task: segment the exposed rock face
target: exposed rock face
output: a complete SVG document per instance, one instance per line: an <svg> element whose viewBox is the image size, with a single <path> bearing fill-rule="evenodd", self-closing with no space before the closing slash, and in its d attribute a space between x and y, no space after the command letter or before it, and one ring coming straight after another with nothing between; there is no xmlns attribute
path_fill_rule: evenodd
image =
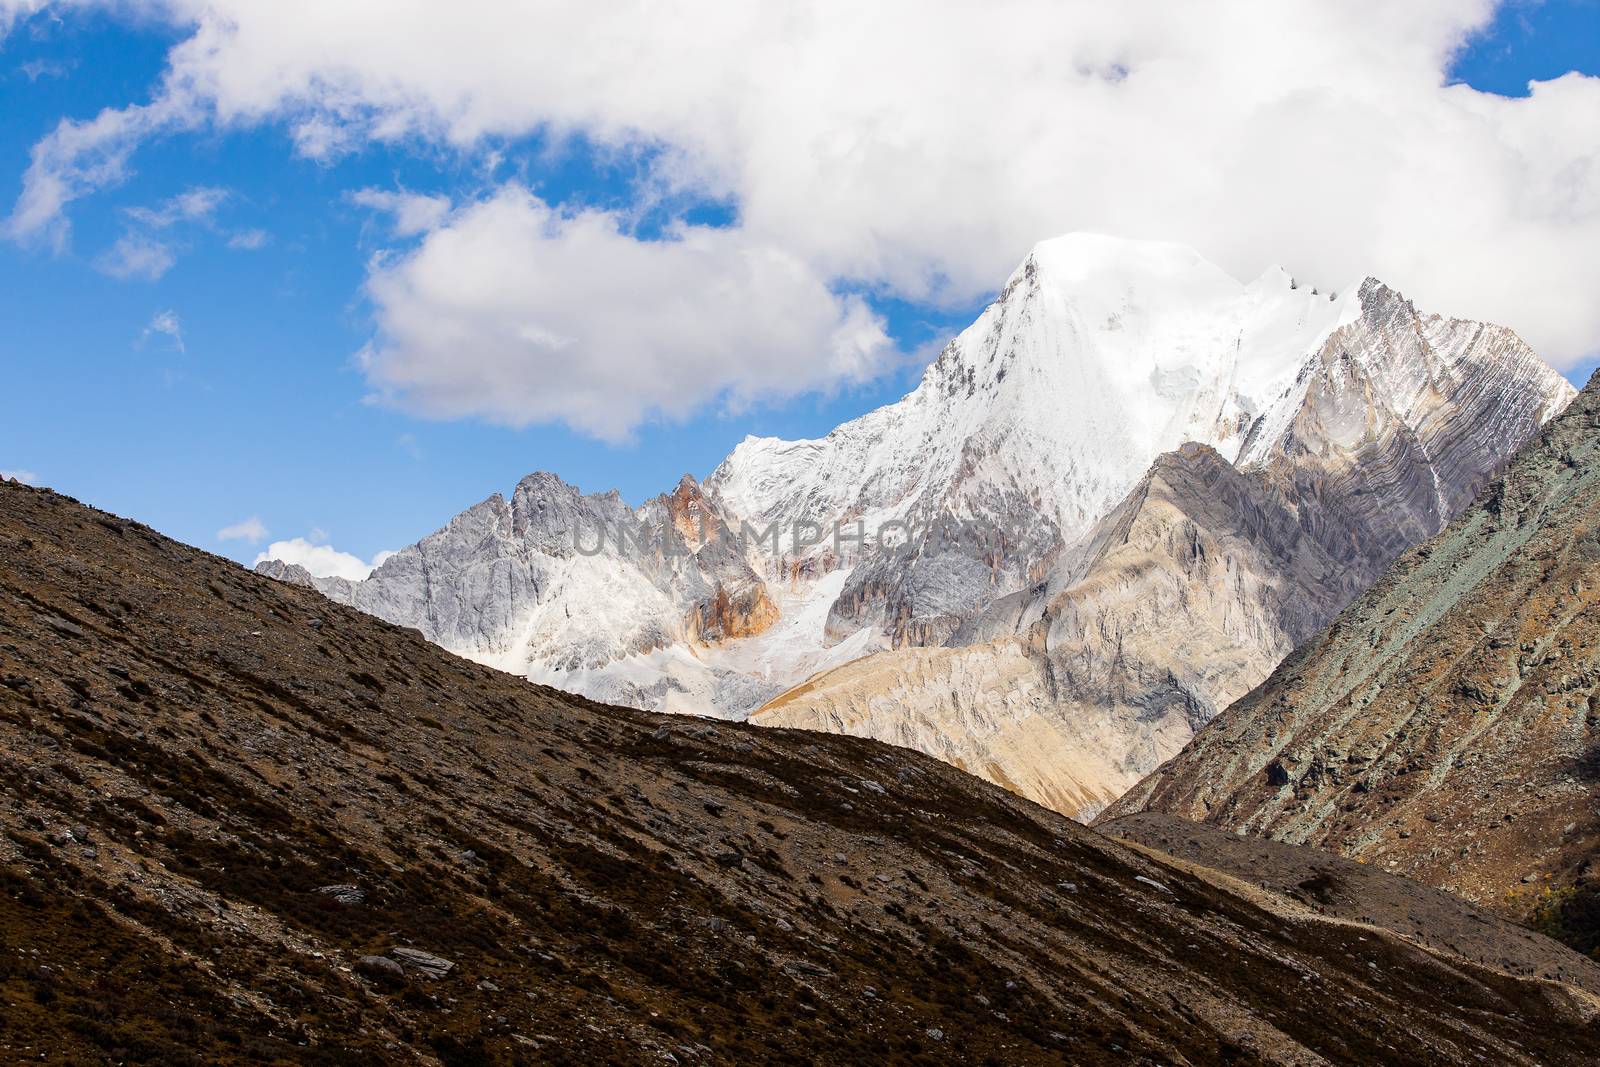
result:
<svg viewBox="0 0 1600 1067"><path fill-rule="evenodd" d="M446 527L391 557L365 581L313 578L301 568L267 560L257 568L266 575L317 588L327 596L397 624L415 627L437 644L474 660L558 683L571 676L574 688L630 703L651 705L650 692L633 678L596 676L595 669L670 646L713 642L761 633L777 619L777 609L747 560L745 544L691 477L634 512L614 492L586 496L554 475L542 472L524 478L509 502L497 494L456 517Z"/></svg>
<svg viewBox="0 0 1600 1067"><path fill-rule="evenodd" d="M1288 659L1267 682L1221 714L1179 754L1120 801L1107 817L1151 808L1287 841L1313 843L1520 914L1546 889L1584 883L1600 841L1595 754L1600 748L1600 381L1596 379L1440 537L1406 554L1327 629Z"/></svg>
<svg viewBox="0 0 1600 1067"><path fill-rule="evenodd" d="M856 1063L860 1062L1590 1064L1600 1052L1593 965L1568 952L1522 974L1524 958L1452 950L1448 928L1362 926L1205 867L1114 841L914 752L862 741L607 708L451 657L419 637L46 492L0 484L0 923L7 996L0 1059L236 1063Z"/></svg>
<svg viewBox="0 0 1600 1067"><path fill-rule="evenodd" d="M1177 749L1218 709L1247 690L1360 589L1376 565L1349 567L1302 529L1296 512L1273 487L1239 471L1208 447L1193 445L1161 457L1141 484L1041 584L998 602L955 637L959 647L891 651L838 668L772 700L752 717L755 723L845 732L908 745L936 755L1064 813L1089 818Z"/></svg>
<svg viewBox="0 0 1600 1067"><path fill-rule="evenodd" d="M728 523L712 502L706 500L696 480L686 474L674 491L647 503L639 513L662 559L674 565L671 586L692 602L684 623L688 640L708 643L760 634L775 622L779 614L764 584L745 559L750 547Z"/></svg>
<svg viewBox="0 0 1600 1067"><path fill-rule="evenodd" d="M632 513L615 495L584 497L547 474L527 479L508 504L494 497L358 583L316 582L332 597L408 626L478 661L605 700L740 718L822 671L834 672L760 716L760 721L863 733L940 754L1074 814L1088 815L1178 749L1217 709L1247 691L1407 547L1439 530L1522 440L1568 400L1573 390L1506 328L1425 315L1373 278L1333 296L1314 292L1274 269L1246 286L1182 246L1077 235L1039 244L982 316L948 346L909 395L811 442L747 438L699 488L690 480ZM587 532L642 523L650 549L574 553ZM992 673L971 654L905 655L902 663L843 665L882 650L990 645L999 662Z"/></svg>
<svg viewBox="0 0 1600 1067"><path fill-rule="evenodd" d="M1335 330L1300 372L1280 411L1252 424L1237 464L1196 443L1160 457L1140 484L1077 544L1057 558L1043 582L993 602L949 638L971 650L934 657L892 652L904 665L872 661L849 665L770 701L753 721L879 737L942 756L1067 814L1087 819L1174 753L1218 711L1264 680L1284 656L1323 626L1410 544L1437 531L1570 391L1507 330L1421 316L1397 294L1370 280L1359 289L1361 316ZM971 688L971 663L988 655L997 661L989 680L1004 677L1005 699L996 703L993 683Z"/></svg>
<svg viewBox="0 0 1600 1067"><path fill-rule="evenodd" d="M772 700L750 718L754 724L870 737L927 753L1061 812L1098 811L1139 778L1119 769L1128 763L1127 739L1138 735L1137 714L1122 707L1100 715L1055 714L1063 703L1039 657L1016 638L964 647L919 647L865 657L825 672Z"/></svg>
<svg viewBox="0 0 1600 1067"><path fill-rule="evenodd" d="M319 580L301 565L289 563L278 560L265 560L255 567L256 572L270 578L292 584L314 589L319 588Z"/></svg>
<svg viewBox="0 0 1600 1067"><path fill-rule="evenodd" d="M896 645L939 644L992 600L1037 580L1051 557L1077 540L1136 484L1157 456L1190 440L1213 444L1233 460L1249 427L1294 399L1295 376L1307 358L1360 304L1354 291L1337 301L1298 287L1276 268L1246 286L1184 246L1076 234L1038 244L978 320L948 345L908 396L809 442L749 437L707 480L708 491L754 525L787 527L800 520L872 534L895 522L910 523L912 535L889 547L856 543L784 544L801 559L854 567L830 615L827 637L836 640L863 626L883 630Z"/></svg>

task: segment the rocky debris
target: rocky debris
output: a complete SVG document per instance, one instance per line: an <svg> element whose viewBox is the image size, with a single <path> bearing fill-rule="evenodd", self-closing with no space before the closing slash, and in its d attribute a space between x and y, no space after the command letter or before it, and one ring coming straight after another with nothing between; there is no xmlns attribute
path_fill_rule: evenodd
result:
<svg viewBox="0 0 1600 1067"><path fill-rule="evenodd" d="M1580 920L1587 898L1600 899L1593 859L1600 844L1595 746L1600 665L1600 575L1585 545L1600 526L1600 379L1593 379L1570 407L1524 448L1499 478L1439 536L1402 557L1380 581L1282 665L1267 683L1237 702L1105 815L1109 819L1143 810L1161 811L1273 839L1316 844L1374 866L1450 890L1507 915L1539 922L1588 951L1600 945L1600 923Z"/></svg>
<svg viewBox="0 0 1600 1067"><path fill-rule="evenodd" d="M340 905L353 906L361 904L365 898L365 893L358 886L350 884L335 884L319 887L316 892L328 897Z"/></svg>
<svg viewBox="0 0 1600 1067"><path fill-rule="evenodd" d="M719 723L717 738L654 740L660 716L595 704L456 659L408 632L46 492L3 485L0 498L0 675L28 678L30 689L0 688L0 972L7 997L0 1060L32 1061L46 1047L62 1062L343 1063L645 1063L878 1062L1263 1062L1588 1064L1600 1051L1590 996L1575 983L1507 970L1350 926L1280 894L1103 837L940 762L870 741ZM39 610L82 621L85 639L64 641ZM366 893L360 906L342 906L316 888L352 885ZM1127 891L1142 875L1173 892ZM146 683L154 697L135 692L111 665Z"/></svg>
<svg viewBox="0 0 1600 1067"><path fill-rule="evenodd" d="M357 968L363 973L377 977L403 978L405 972L401 964L388 956L376 955L364 955L357 960Z"/></svg>
<svg viewBox="0 0 1600 1067"><path fill-rule="evenodd" d="M390 950L389 956L399 962L403 967L420 972L427 977L436 979L443 978L456 966L454 962L425 951L408 947L397 947Z"/></svg>
<svg viewBox="0 0 1600 1067"><path fill-rule="evenodd" d="M44 620L50 628L59 634L71 637L82 638L86 636L85 632L82 627L75 623L55 615L47 615Z"/></svg>

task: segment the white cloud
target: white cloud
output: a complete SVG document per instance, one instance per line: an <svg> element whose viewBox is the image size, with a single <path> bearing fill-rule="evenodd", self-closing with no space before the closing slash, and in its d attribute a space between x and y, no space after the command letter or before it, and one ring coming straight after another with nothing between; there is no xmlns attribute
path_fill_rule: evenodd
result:
<svg viewBox="0 0 1600 1067"><path fill-rule="evenodd" d="M31 82L36 82L42 79L65 77L75 68L76 63L39 59L26 62L20 65L17 69Z"/></svg>
<svg viewBox="0 0 1600 1067"><path fill-rule="evenodd" d="M208 222L222 204L231 194L226 188L201 186L191 188L153 207L135 207L127 209L127 215L136 222L151 229L165 229L181 222Z"/></svg>
<svg viewBox="0 0 1600 1067"><path fill-rule="evenodd" d="M0 38L4 37L14 24L23 20L47 5L48 0L0 0Z"/></svg>
<svg viewBox="0 0 1600 1067"><path fill-rule="evenodd" d="M17 470L0 470L0 480L11 480L27 485L35 485L38 481L38 476L34 471L15 469Z"/></svg>
<svg viewBox="0 0 1600 1067"><path fill-rule="evenodd" d="M73 201L97 190L121 183L128 175L128 159L141 142L155 133L174 128L197 125L203 120L197 104L182 92L164 91L153 104L104 109L91 120L63 119L51 133L33 146L19 199L1 228L9 238L29 245L43 240L59 249L66 244L68 229L64 208Z"/></svg>
<svg viewBox="0 0 1600 1067"><path fill-rule="evenodd" d="M185 348L181 322L175 312L169 309L156 314L141 333L136 343L141 346L155 336L159 335L167 337L174 348L181 353Z"/></svg>
<svg viewBox="0 0 1600 1067"><path fill-rule="evenodd" d="M393 231L396 236L413 236L433 230L446 218L452 207L450 199L443 196L366 188L349 193L349 200L359 206L391 214L393 219Z"/></svg>
<svg viewBox="0 0 1600 1067"><path fill-rule="evenodd" d="M617 216L597 210L563 215L517 185L506 185L485 200L465 207L406 255L374 260L367 283L381 333L363 354L362 367L382 397L436 418L479 415L510 426L557 420L596 436L616 441L650 416L682 417L718 397L740 402L794 394L872 375L892 351L881 323L858 298L836 296L803 262L738 230L680 227L665 241L640 241L623 232Z"/></svg>
<svg viewBox="0 0 1600 1067"><path fill-rule="evenodd" d="M9 227L16 237L57 233L70 200L123 178L130 149L143 137L200 125L284 124L303 153L321 159L371 140L439 143L484 159L523 134L578 135L601 150L647 150L651 191L721 198L736 206L737 230L708 241L726 264L750 254L780 257L820 284L861 286L917 301L966 302L993 288L1035 240L1077 228L1186 241L1245 278L1274 261L1329 286L1375 272L1429 308L1507 322L1556 363L1569 366L1600 346L1600 301L1593 300L1594 248L1600 247L1600 79L1575 75L1536 85L1528 99L1503 99L1444 82L1451 57L1494 10L1489 0L1359 0L1334 5L1174 0L1006 0L986 5L899 0L847 8L826 4L507 5L493 0L461 0L446 18L430 3L214 0L164 0L156 9L188 27L153 98L84 122L66 121L37 146ZM616 420L593 417L594 389L620 391L623 409L649 410L648 388L541 355L564 342L591 347L609 324L544 310L521 322L500 278L483 308L424 269L467 245L471 219L440 216L420 251L374 269L383 329L374 372L430 410L516 421L551 417L556 407L526 393L524 366L560 372L550 391L590 412L578 418L614 434ZM704 268L646 285L664 354L660 359L611 358L606 367L645 379L678 375L668 363L714 332L693 314L667 315L670 289L686 308L703 309ZM406 357L451 338L492 339L501 358L468 361L456 382L440 382ZM647 253L623 238L591 241L582 267L626 276ZM573 251L572 222L555 222L556 235L522 239L549 261ZM765 312L781 333L789 289L780 286L778 306L737 309L729 343ZM795 346L785 349L798 379L827 379ZM507 243L481 239L477 248L504 268ZM663 267L694 259L682 243L656 258ZM604 317L618 310L604 301L583 306Z"/></svg>
<svg viewBox="0 0 1600 1067"><path fill-rule="evenodd" d="M227 244L230 249L249 251L259 250L267 245L272 237L264 229L253 228L238 232L229 237Z"/></svg>
<svg viewBox="0 0 1600 1067"><path fill-rule="evenodd" d="M217 531L216 538L219 542L234 540L244 541L249 544L257 544L269 537L269 532L259 517L252 516L241 521L224 527Z"/></svg>
<svg viewBox="0 0 1600 1067"><path fill-rule="evenodd" d="M94 264L97 270L110 276L124 280L133 279L152 281L158 280L168 272L176 261L176 255L167 243L145 234L130 232L119 238L114 245L95 259Z"/></svg>
<svg viewBox="0 0 1600 1067"><path fill-rule="evenodd" d="M365 578L394 552L379 552L370 564L351 554L340 551L327 544L317 544L304 538L297 537L289 540L273 542L255 558L252 566L270 559L300 565L313 575L319 577L338 577L357 581Z"/></svg>
<svg viewBox="0 0 1600 1067"><path fill-rule="evenodd" d="M210 227L216 211L231 194L227 189L216 187L193 187L152 207L137 206L124 209L130 223L116 243L95 259L94 266L101 272L120 279L157 280L166 274L176 262L177 254L172 236L164 233L181 224L199 224Z"/></svg>

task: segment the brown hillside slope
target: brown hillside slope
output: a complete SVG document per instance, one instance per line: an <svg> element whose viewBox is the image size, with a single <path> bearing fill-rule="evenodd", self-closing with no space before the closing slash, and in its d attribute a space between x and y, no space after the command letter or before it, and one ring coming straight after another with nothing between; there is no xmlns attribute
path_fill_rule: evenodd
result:
<svg viewBox="0 0 1600 1067"><path fill-rule="evenodd" d="M1600 994L1600 966L1536 931L1502 921L1455 895L1319 849L1233 833L1225 829L1156 812L1140 812L1100 825L1101 833L1161 851L1166 856L1195 863L1297 901L1320 914L1396 932L1425 947L1478 962L1511 973L1556 978Z"/></svg>
<svg viewBox="0 0 1600 1067"><path fill-rule="evenodd" d="M1600 1051L1594 998L1573 986L1506 974L1289 907L1100 836L923 756L856 739L712 724L595 706L450 657L416 636L46 492L3 483L0 497L0 1060L37 1062L556 1063L1214 1063L1587 1063Z"/></svg>
<svg viewBox="0 0 1600 1067"><path fill-rule="evenodd" d="M1595 949L1600 926L1594 859L1600 840L1600 458L1600 378L1598 374L1568 409L1526 446L1499 479L1439 537L1407 554L1323 633L1292 655L1269 681L1222 713L1177 756L1137 786L1102 817L1107 821L1141 810L1156 810L1287 841L1316 844L1520 916L1538 908L1538 918L1585 952Z"/></svg>

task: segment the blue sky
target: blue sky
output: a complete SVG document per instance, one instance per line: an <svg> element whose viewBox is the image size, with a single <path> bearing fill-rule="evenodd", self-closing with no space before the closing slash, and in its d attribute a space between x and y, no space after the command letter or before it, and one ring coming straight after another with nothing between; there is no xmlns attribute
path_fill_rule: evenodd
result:
<svg viewBox="0 0 1600 1067"><path fill-rule="evenodd" d="M70 235L0 241L0 465L195 544L248 560L259 546L217 538L220 528L257 516L273 539L317 535L362 558L413 541L461 509L537 469L553 470L591 492L615 487L634 503L671 486L683 471L704 476L746 433L810 437L901 394L913 384L929 348L967 324L1006 273L988 265L1016 262L1026 243L989 239L981 256L932 257L885 238L883 250L805 253L838 298L860 298L891 341L866 377L850 374L746 405L716 397L685 416L645 415L622 438L547 422L512 428L473 412L431 418L410 402L373 401L374 383L356 357L379 333L366 284L377 263L402 263L421 239L397 235L387 217L350 200L362 188L432 195L469 205L514 182L557 210L595 209L627 215L630 240L659 241L679 225L753 231L761 191L723 180L689 181L661 194L662 173L681 170L670 136L598 144L569 125L557 135L548 124L491 132L465 146L454 136L361 137L334 154L307 154L301 142L305 108L246 122L177 129L139 140L122 174L69 204ZM63 121L150 100L191 25L76 8L21 21L0 44L0 205L20 197L32 150ZM1507 97L1572 70L1600 74L1600 10L1594 2L1503 6L1439 78ZM1076 215L1070 205L1042 218L1079 228L1125 229L1123 209ZM1575 382L1595 366L1591 350L1566 359ZM954 281L967 260L982 261L972 280ZM118 241L144 254L117 265ZM179 197L200 190L185 216Z"/></svg>
<svg viewBox="0 0 1600 1067"><path fill-rule="evenodd" d="M813 436L904 393L921 371L912 365L865 386L731 415L714 411L685 423L648 422L630 444L608 444L557 425L509 429L473 419L430 421L363 401L369 391L351 360L373 331L359 291L382 224L343 197L367 186L450 192L479 183L472 164L449 155L372 147L331 165L292 156L285 130L269 128L240 136L189 136L144 148L131 180L73 213L73 246L64 253L0 246L0 363L8 380L0 399L0 469L32 472L41 482L190 542L247 560L251 545L218 543L215 531L243 518L259 515L275 538L324 533L363 558L417 539L460 510L538 469L552 470L589 492L616 488L633 503L671 488L685 471L704 477L744 435ZM5 42L0 97L0 166L14 195L32 146L64 116L85 116L149 93L178 34L101 17L75 18L38 41L17 33ZM198 185L229 190L212 223L179 227L177 264L155 282L109 278L93 262L127 229L126 209L156 204ZM507 169L523 168L551 203L610 205L630 197L630 166L609 166L579 144L554 150L536 138L507 146ZM958 331L978 310L923 309L884 299L897 338L911 346ZM167 310L178 316L183 342L146 332L151 320ZM259 250L229 249L228 238L259 228L271 236ZM692 204L692 218L717 219L718 204ZM36 62L63 70L30 79L25 69Z"/></svg>

